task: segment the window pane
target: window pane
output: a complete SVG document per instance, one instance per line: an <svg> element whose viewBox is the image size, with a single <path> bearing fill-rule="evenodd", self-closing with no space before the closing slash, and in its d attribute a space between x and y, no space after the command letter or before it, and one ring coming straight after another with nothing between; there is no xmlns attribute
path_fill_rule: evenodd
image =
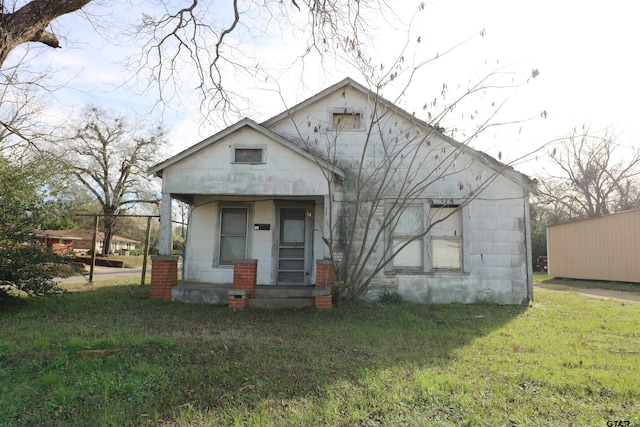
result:
<svg viewBox="0 0 640 427"><path fill-rule="evenodd" d="M462 232L461 209L453 207L451 208L434 207L430 211L430 221L433 225L430 231L431 236L462 236ZM434 223L441 220L443 221L436 224Z"/></svg>
<svg viewBox="0 0 640 427"><path fill-rule="evenodd" d="M304 259L294 260L282 260L282 258L279 262L279 269L282 270L304 270Z"/></svg>
<svg viewBox="0 0 640 427"><path fill-rule="evenodd" d="M234 161L238 163L262 163L263 159L263 149L257 149L235 148L235 156Z"/></svg>
<svg viewBox="0 0 640 427"><path fill-rule="evenodd" d="M398 221L394 231L394 236L416 236L423 231L423 221L422 206L408 206L401 214L398 219Z"/></svg>
<svg viewBox="0 0 640 427"><path fill-rule="evenodd" d="M279 251L279 257L282 258L304 258L304 248L302 247L300 248L280 248Z"/></svg>
<svg viewBox="0 0 640 427"><path fill-rule="evenodd" d="M280 210L280 243L287 245L302 245L305 241L305 230L306 212L304 208L284 208Z"/></svg>
<svg viewBox="0 0 640 427"><path fill-rule="evenodd" d="M233 264L233 260L243 259L245 258L246 240L245 236L221 236L220 241L220 264L223 265Z"/></svg>
<svg viewBox="0 0 640 427"><path fill-rule="evenodd" d="M222 213L222 222L221 233L224 235L246 235L247 221L247 210L243 208L223 208Z"/></svg>
<svg viewBox="0 0 640 427"><path fill-rule="evenodd" d="M359 113L334 113L332 116L332 129L360 129L360 120L361 118Z"/></svg>
<svg viewBox="0 0 640 427"><path fill-rule="evenodd" d="M417 239L411 242L405 247L398 252L398 250L404 244L411 239L394 238L393 243L393 247L394 253L399 252L394 257L392 262L394 267L413 267L418 268L422 267L422 239Z"/></svg>
<svg viewBox="0 0 640 427"><path fill-rule="evenodd" d="M281 243L286 244L304 244L305 220L303 219L282 219L281 239Z"/></svg>
<svg viewBox="0 0 640 427"><path fill-rule="evenodd" d="M432 238L432 268L437 269L461 269L460 250L460 239L444 239Z"/></svg>

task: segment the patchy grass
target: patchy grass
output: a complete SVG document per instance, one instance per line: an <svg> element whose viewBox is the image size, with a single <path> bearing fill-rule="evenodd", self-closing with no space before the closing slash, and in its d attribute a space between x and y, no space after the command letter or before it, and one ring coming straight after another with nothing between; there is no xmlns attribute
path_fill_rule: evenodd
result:
<svg viewBox="0 0 640 427"><path fill-rule="evenodd" d="M640 425L640 304L592 299L572 293L541 293L529 308L482 305L427 306L402 303L342 305L332 310L234 311L226 307L149 301L149 288L125 282L72 285L67 293L50 299L24 299L0 312L0 425L94 426L345 425L367 426L604 425L611 420L624 420Z"/></svg>

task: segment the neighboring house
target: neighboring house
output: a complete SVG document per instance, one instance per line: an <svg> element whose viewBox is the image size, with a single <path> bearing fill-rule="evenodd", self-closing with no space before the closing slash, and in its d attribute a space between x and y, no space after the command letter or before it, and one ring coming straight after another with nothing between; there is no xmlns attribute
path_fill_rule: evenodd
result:
<svg viewBox="0 0 640 427"><path fill-rule="evenodd" d="M551 226L547 227L548 270L550 276L564 278L629 282L640 283L640 209L638 209Z"/></svg>
<svg viewBox="0 0 640 427"><path fill-rule="evenodd" d="M73 246L73 250L80 253L87 252L91 250L93 239L93 230L83 229L71 229L69 230L59 230L60 233L73 237L75 242ZM110 246L110 253L118 253L124 251L134 250L140 242L124 237L113 234ZM104 239L104 232L99 231L97 236L96 249L97 253L101 253L102 251Z"/></svg>
<svg viewBox="0 0 640 427"><path fill-rule="evenodd" d="M44 245L55 253L61 255L66 255L72 253L74 250L74 244L81 240L80 238L71 235L65 230L36 230L34 233L35 237Z"/></svg>
<svg viewBox="0 0 640 427"><path fill-rule="evenodd" d="M371 211L372 224L378 224L381 234L365 267L373 266L390 254L389 248L403 248L372 280L366 298L373 299L385 291L397 292L405 299L427 303L439 303L488 301L503 304L525 304L533 298L528 195L535 190L535 181L490 157L457 142L351 79L346 79L260 124L246 118L151 168L149 173L162 178L162 198L159 263L170 261L171 247L171 200L178 199L191 205L181 283L159 298L181 299L187 290L205 294L211 287L234 282L234 261L245 258L256 264L255 279L257 286L281 285L320 286L319 270L329 257L334 261L341 259L345 243L340 233L354 209L357 172L365 145L364 172L373 176L399 145L411 138L413 156L395 158L399 163L393 171L411 179L388 184L383 195L386 201ZM386 210L396 208L394 186L428 180L430 175L438 176L422 189L416 188L394 226L381 227ZM226 299L201 298L211 303L227 303ZM368 132L373 119L379 127ZM372 186L368 198L381 187ZM442 172L444 158L451 161Z"/></svg>

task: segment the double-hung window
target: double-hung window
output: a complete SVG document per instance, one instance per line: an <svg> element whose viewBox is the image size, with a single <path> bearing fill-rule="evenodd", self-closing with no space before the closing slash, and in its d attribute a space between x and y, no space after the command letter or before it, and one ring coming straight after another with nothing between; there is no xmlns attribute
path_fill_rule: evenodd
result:
<svg viewBox="0 0 640 427"><path fill-rule="evenodd" d="M436 270L441 269L458 270L462 269L462 211L460 207L456 206L431 206L429 218L431 226L430 232L431 240L431 268Z"/></svg>
<svg viewBox="0 0 640 427"><path fill-rule="evenodd" d="M393 268L404 269L422 269L424 264L423 261L423 240L421 236L424 230L424 218L422 205L409 205L399 215L395 226L392 232L392 245L394 256L392 262Z"/></svg>
<svg viewBox="0 0 640 427"><path fill-rule="evenodd" d="M219 265L233 265L234 260L246 258L247 238L248 209L244 207L221 207L220 230L219 255Z"/></svg>

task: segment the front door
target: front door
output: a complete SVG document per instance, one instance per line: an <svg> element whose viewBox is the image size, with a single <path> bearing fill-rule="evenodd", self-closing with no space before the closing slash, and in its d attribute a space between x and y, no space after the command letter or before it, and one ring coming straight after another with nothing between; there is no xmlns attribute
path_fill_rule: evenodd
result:
<svg viewBox="0 0 640 427"><path fill-rule="evenodd" d="M311 210L309 207L299 206L285 206L279 207L278 257L277 262L277 284L303 285L307 285L309 281L309 267L311 232Z"/></svg>

